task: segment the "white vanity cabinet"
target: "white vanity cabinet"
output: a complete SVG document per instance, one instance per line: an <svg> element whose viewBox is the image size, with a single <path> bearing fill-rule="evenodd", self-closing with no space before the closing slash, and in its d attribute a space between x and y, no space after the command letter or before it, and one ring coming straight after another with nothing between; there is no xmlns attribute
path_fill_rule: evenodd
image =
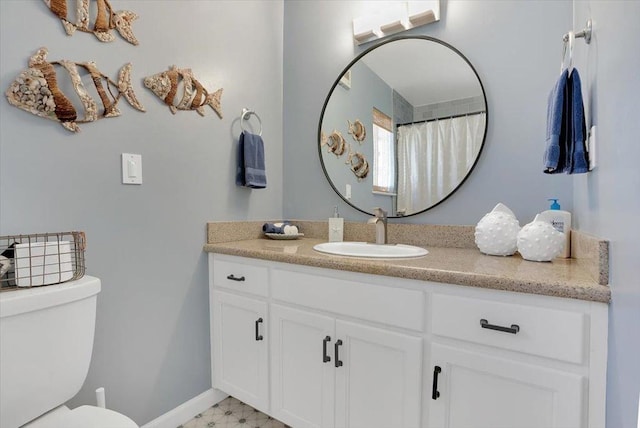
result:
<svg viewBox="0 0 640 428"><path fill-rule="evenodd" d="M353 428L366 427L420 427L421 368L422 342L421 338L358 323L345 321L276 304L271 304L272 348L272 416L295 427L349 427Z"/></svg>
<svg viewBox="0 0 640 428"><path fill-rule="evenodd" d="M367 276L334 272L297 266L293 267L280 265L271 269L271 317L272 345L271 382L272 416L295 427L386 428L420 427L422 347L424 293L420 290L400 289L383 285Z"/></svg>
<svg viewBox="0 0 640 428"><path fill-rule="evenodd" d="M608 304L348 272L216 254L210 254L213 385L295 428L527 428L599 428L604 426Z"/></svg>
<svg viewBox="0 0 640 428"><path fill-rule="evenodd" d="M466 350L462 348L433 344L431 350L432 387L429 393L432 401L429 406L429 427L466 428L502 428L547 428L582 427L583 391L584 377L579 375L498 357L483 352Z"/></svg>
<svg viewBox="0 0 640 428"><path fill-rule="evenodd" d="M535 428L604 427L604 403L606 359L606 330L602 331L602 325L606 326L606 305L586 302L529 295L519 296L497 291L471 290L462 293L448 294L435 292L431 295L430 354L428 366L429 396L427 402L427 427L432 428Z"/></svg>
<svg viewBox="0 0 640 428"><path fill-rule="evenodd" d="M268 314L268 305L265 299L245 296L222 290L233 290L251 294L266 294L267 286L267 268L224 262L217 264L217 269L211 269L210 286L212 382L213 386L262 411L268 411L269 407L268 358L269 338L267 326Z"/></svg>

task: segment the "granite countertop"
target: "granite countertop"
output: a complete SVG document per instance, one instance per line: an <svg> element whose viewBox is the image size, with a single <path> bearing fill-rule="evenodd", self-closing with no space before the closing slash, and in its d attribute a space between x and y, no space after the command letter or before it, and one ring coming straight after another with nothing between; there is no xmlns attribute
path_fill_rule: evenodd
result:
<svg viewBox="0 0 640 428"><path fill-rule="evenodd" d="M527 261L516 255L509 257L498 257L485 255L475 248L461 248L425 245L430 254L423 257L408 259L369 259L330 255L313 251L313 246L327 240L316 237L306 237L295 240L274 240L254 237L249 239L220 242L211 239L203 246L206 252L216 253L324 268L411 279L536 294L608 303L611 295L609 287L598 283L589 270L584 268L576 259L556 259L552 262L543 263Z"/></svg>

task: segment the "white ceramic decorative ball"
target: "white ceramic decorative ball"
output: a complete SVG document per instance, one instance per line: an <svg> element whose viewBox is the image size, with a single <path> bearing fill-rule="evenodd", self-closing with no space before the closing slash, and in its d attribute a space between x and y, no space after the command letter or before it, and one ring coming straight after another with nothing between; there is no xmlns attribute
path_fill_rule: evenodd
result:
<svg viewBox="0 0 640 428"><path fill-rule="evenodd" d="M506 206L502 203L498 203L491 212L487 213L478 223L475 230L475 242L481 252L489 255L506 256L513 255L517 249L517 236L520 229L519 223L513 212Z"/></svg>
<svg viewBox="0 0 640 428"><path fill-rule="evenodd" d="M517 236L517 247L520 254L525 260L536 261L550 261L559 256L563 249L565 241L564 233L557 231L548 221L544 220L538 214L534 221L524 226Z"/></svg>

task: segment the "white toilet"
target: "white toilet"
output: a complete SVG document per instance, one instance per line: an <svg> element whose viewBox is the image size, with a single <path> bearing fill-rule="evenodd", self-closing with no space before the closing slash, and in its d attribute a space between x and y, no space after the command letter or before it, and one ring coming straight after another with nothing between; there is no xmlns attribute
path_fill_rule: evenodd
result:
<svg viewBox="0 0 640 428"><path fill-rule="evenodd" d="M93 428L138 428L134 421L121 414L104 408L90 406L81 406L72 410L63 405L80 390L86 378L92 354L95 324L97 295L102 287L99 278L85 276L79 280L65 283L0 293L0 428Z"/></svg>

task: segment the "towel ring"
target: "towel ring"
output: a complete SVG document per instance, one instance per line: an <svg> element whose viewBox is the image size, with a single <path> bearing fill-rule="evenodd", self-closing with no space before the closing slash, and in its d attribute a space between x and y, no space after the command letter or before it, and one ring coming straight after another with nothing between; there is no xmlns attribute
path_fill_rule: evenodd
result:
<svg viewBox="0 0 640 428"><path fill-rule="evenodd" d="M262 137L262 123L260 117L253 111L246 108L243 108L241 116L241 128L243 131L247 131L244 127L244 121L248 121L251 115L254 115L257 119L259 123L260 127L260 128L258 135Z"/></svg>
<svg viewBox="0 0 640 428"><path fill-rule="evenodd" d="M561 74L566 68L570 75L573 69L573 63L572 65L573 55L573 51L575 40L575 35L573 31L569 31L563 38L563 49L561 65ZM566 60L568 55L568 61ZM568 62L568 64L565 63Z"/></svg>

